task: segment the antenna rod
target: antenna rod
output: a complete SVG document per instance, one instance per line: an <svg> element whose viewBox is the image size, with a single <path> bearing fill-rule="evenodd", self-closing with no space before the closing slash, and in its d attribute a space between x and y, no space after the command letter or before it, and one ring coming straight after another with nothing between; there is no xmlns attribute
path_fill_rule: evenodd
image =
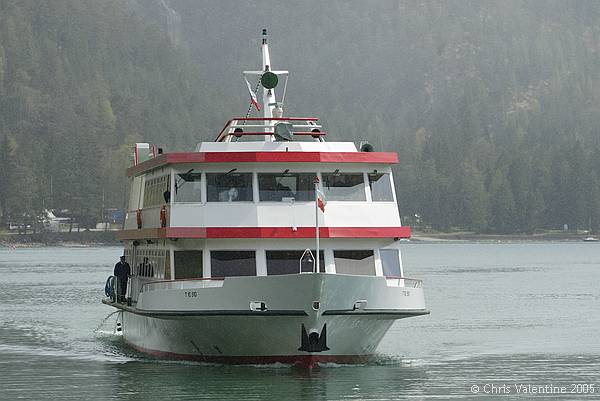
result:
<svg viewBox="0 0 600 401"><path fill-rule="evenodd" d="M273 118L273 109L276 104L275 94L273 89L268 89L263 87L263 116L266 118ZM262 32L263 37L262 40L262 71L264 72L272 70L271 65L270 57L269 48L267 41L267 29L263 29ZM272 133L265 136L265 141L269 142L273 141ZM269 121L267 125L273 125L273 121ZM269 131L266 127L265 131L268 132Z"/></svg>

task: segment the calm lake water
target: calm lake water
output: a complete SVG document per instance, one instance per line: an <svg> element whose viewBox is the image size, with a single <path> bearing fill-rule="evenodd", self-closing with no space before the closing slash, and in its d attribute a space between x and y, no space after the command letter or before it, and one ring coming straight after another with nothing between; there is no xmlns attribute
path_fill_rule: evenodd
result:
<svg viewBox="0 0 600 401"><path fill-rule="evenodd" d="M129 399L334 400L379 400L482 397L489 399L519 398L524 399L600 399L600 243L502 244L403 244L403 257L407 277L423 278L427 303L432 315L398 321L382 342L378 362L360 366L323 366L309 372L285 366L222 366L152 360L130 350L113 334L114 316L95 331L112 309L100 303L104 282L122 251L118 248L72 248L0 249L0 399ZM566 386L567 394L530 394L516 393L518 384ZM595 394L584 394L594 384Z"/></svg>

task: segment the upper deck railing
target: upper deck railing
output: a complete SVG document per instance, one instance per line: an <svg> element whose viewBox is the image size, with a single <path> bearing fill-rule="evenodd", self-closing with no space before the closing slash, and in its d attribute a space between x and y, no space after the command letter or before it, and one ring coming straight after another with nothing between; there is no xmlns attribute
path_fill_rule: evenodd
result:
<svg viewBox="0 0 600 401"><path fill-rule="evenodd" d="M238 138L245 136L267 136L275 134L275 127L276 123L281 122L291 123L292 130L291 134L295 136L310 136L321 141L326 132L321 131L323 126L318 123L318 118L310 117L306 118L292 117L273 117L269 118L263 117L247 117L243 118L236 118L229 120L220 132L215 141L220 142L226 141L232 136Z"/></svg>

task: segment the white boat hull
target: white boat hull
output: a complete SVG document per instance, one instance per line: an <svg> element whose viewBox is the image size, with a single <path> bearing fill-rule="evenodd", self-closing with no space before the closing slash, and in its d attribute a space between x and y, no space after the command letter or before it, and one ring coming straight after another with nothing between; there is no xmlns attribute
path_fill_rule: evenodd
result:
<svg viewBox="0 0 600 401"><path fill-rule="evenodd" d="M391 319L382 320L369 317L358 319L351 317L333 317L323 320L323 324L327 324L327 345L329 350L318 352L300 352L303 319L294 317L207 317L188 319L169 320L145 317L124 311L123 321L125 341L138 350L157 357L222 363L247 364L275 363L275 362L311 365L317 362L326 362L349 363L366 361L373 355L377 346L393 322Z"/></svg>
<svg viewBox="0 0 600 401"><path fill-rule="evenodd" d="M318 362L352 363L365 361L371 358L381 340L396 319L426 314L422 288L400 287L382 277L323 274L302 274L298 275L226 278L220 287L189 288L194 285L206 286L206 282L199 281L171 282L168 288L143 291L135 308L123 307L122 323L124 340L138 350L161 358L194 360L223 363L291 363L311 366ZM265 310L251 310L250 302L264 302ZM313 308L315 300L319 302L318 309ZM178 285L186 288L172 288Z"/></svg>

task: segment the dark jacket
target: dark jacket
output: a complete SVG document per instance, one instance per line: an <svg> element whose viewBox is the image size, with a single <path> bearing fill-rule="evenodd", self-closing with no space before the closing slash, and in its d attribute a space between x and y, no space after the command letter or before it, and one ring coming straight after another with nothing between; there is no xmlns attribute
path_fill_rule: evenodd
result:
<svg viewBox="0 0 600 401"><path fill-rule="evenodd" d="M119 261L115 266L114 271L114 275L121 281L127 281L128 278L131 272L130 266L127 262L123 262Z"/></svg>

